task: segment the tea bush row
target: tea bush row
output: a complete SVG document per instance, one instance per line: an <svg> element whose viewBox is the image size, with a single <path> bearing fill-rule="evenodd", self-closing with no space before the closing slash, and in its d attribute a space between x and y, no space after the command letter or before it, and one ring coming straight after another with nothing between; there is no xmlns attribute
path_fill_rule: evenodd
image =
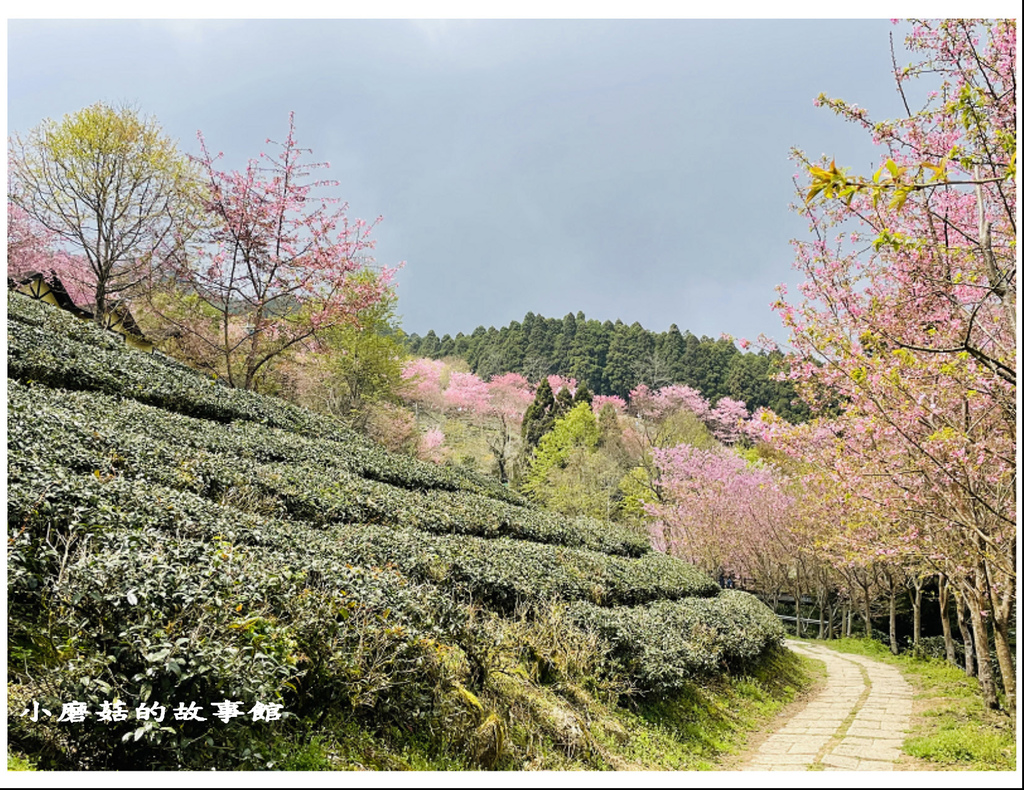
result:
<svg viewBox="0 0 1024 790"><path fill-rule="evenodd" d="M459 468L440 467L408 457L389 453L327 415L317 414L280 400L221 385L214 379L155 354L140 353L125 348L116 336L49 305L13 293L8 295L8 376L14 380L40 382L54 388L100 392L129 399L178 414L224 423L239 421L252 424L250 430L261 431L275 428L313 440L335 443L341 457L355 474L409 488L467 489L516 504L526 504L525 499L496 482Z"/></svg>
<svg viewBox="0 0 1024 790"><path fill-rule="evenodd" d="M8 518L13 529L32 524L32 532L85 524L95 528L154 528L213 541L224 534L253 544L274 545L286 543L333 545L332 551L354 564L391 565L416 578L463 587L493 606L510 612L518 603L552 598L583 599L606 605L643 603L652 600L716 594L718 588L709 578L688 564L654 551L636 559L582 549L503 538L489 539L466 535L435 535L397 524L352 524L314 530L307 523L248 513L243 518L235 508L213 503L189 492L178 491L147 480L73 474L58 465L12 455L8 473Z"/></svg>
<svg viewBox="0 0 1024 790"><path fill-rule="evenodd" d="M86 701L94 712L106 700L208 703L225 699L284 703L289 715L313 721L322 714L348 710L378 721L403 723L440 716L438 694L466 677L453 675L442 657L456 651L471 618L456 598L432 584L415 582L396 569L356 565L344 545L322 530L216 506L191 493L171 490L146 481L78 474L22 455L10 463L8 571L9 670L15 691L51 710L70 700ZM72 733L76 767L231 767L256 728L276 725L172 723L171 728L139 723L132 719L109 727L92 722ZM18 738L39 739L40 731L22 719L10 719ZM48 733L51 743L72 737L58 725Z"/></svg>
<svg viewBox="0 0 1024 790"><path fill-rule="evenodd" d="M335 701L369 693L358 672L325 678L322 658L306 669L297 658L315 656L315 635L335 628L358 610L362 626L391 651L423 659L417 639L461 641L467 616L452 601L473 598L510 614L519 604L574 597L613 603L639 603L654 595L714 594L718 589L708 579L670 590L672 571L694 572L686 565L658 553L634 560L514 541L431 536L408 528L384 534L374 525L345 525L326 530L245 514L143 481L75 475L60 467L11 467L9 517L16 534L9 553L10 640L16 652L39 662L39 651L27 648L40 633L39 614L49 617L46 637L54 696L100 701L115 692L127 700L169 693L253 698L273 692L303 706L334 688ZM667 687L702 669L719 668L711 662L680 662L668 648L637 651L635 631L620 627L610 642L629 658L621 666L639 688ZM586 607L577 615L581 626L608 631L607 612L630 625L639 617L662 623L665 600L638 609ZM733 643L755 654L742 638L728 633L729 645L707 649L730 658L742 654ZM189 734L188 727L177 734L144 732L158 744ZM254 632L259 647L238 643L239 631ZM647 576L661 589L638 589L637 582ZM302 672L315 669L315 684ZM697 609L699 619L712 610Z"/></svg>
<svg viewBox="0 0 1024 790"><path fill-rule="evenodd" d="M433 587L414 583L393 569L355 567L329 551L308 552L306 546L288 548L254 547L196 538L155 526L97 528L88 515L80 528L59 535L21 531L9 548L9 648L16 685L50 711L71 700L87 702L94 714L103 702L121 698L132 708L142 702L198 702L210 718L214 701L241 700L245 711L256 702L284 704L287 715L313 720L320 715L346 708L383 721L404 722L434 715L436 689L447 681L439 675L438 640L468 618L459 605ZM209 763L230 767L260 726L249 723L189 722L139 723L134 716L121 724L90 721L69 734L50 722L52 740L72 739L76 767L209 767ZM40 732L21 718L9 721L18 736L40 739ZM52 565L42 577L30 570Z"/></svg>
<svg viewBox="0 0 1024 790"><path fill-rule="evenodd" d="M649 552L647 540L626 528L589 519L571 520L539 510L520 507L477 494L460 491L402 489L352 475L343 456L331 453L332 443L300 439L307 447L288 441L299 437L269 429L266 443L229 426L168 413L158 409L90 393L71 393L11 383L9 394L8 442L10 451L31 447L81 472L122 475L149 480L263 512L278 512L319 525L337 521L401 524L433 532L511 537L635 556ZM271 459L278 463L258 463L256 459Z"/></svg>
<svg viewBox="0 0 1024 790"><path fill-rule="evenodd" d="M275 404L252 393L221 386L210 377L160 363L150 355L130 352L119 346L111 334L56 308L12 294L8 296L8 373L11 378L43 382L49 386L80 390L94 390L127 397L180 413L224 422L239 419L295 430L307 427L298 409ZM25 320L27 312L34 320Z"/></svg>
<svg viewBox="0 0 1024 790"><path fill-rule="evenodd" d="M646 606L603 608L583 601L570 604L568 610L571 616L593 628L612 645L612 654L643 691L662 692L680 688L689 679L725 671L737 671L754 664L767 653L781 646L785 631L772 612L753 596L740 591L724 590L716 597L653 601Z"/></svg>
<svg viewBox="0 0 1024 790"><path fill-rule="evenodd" d="M412 577L463 586L474 596L497 610L510 613L520 604L554 599L587 600L603 606L639 604L655 600L714 595L718 590L717 585L694 567L655 551L638 558L629 558L581 549L548 545L506 538L484 539L471 536L439 536L403 527L385 533L373 525L339 525L331 531L359 563L375 564L391 563Z"/></svg>

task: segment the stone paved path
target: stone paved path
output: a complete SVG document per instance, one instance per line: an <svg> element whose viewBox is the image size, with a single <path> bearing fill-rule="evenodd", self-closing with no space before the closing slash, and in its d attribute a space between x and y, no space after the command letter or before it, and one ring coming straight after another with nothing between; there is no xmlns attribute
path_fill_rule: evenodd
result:
<svg viewBox="0 0 1024 790"><path fill-rule="evenodd" d="M912 705L912 689L894 667L861 656L840 654L823 646L789 640L786 645L795 652L825 662L827 671L827 686L784 726L765 741L743 770L803 771L814 767L825 770L893 770L909 725Z"/></svg>

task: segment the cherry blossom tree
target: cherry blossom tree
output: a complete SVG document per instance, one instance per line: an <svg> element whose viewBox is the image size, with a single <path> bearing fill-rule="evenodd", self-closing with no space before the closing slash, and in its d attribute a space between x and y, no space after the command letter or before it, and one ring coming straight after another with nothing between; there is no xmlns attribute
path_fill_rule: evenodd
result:
<svg viewBox="0 0 1024 790"><path fill-rule="evenodd" d="M445 437L444 432L440 429L435 427L428 430L421 435L419 445L419 454L422 459L432 461L436 463L440 462L441 456L439 450L444 441Z"/></svg>
<svg viewBox="0 0 1024 790"><path fill-rule="evenodd" d="M58 278L75 305L84 308L92 302L95 292L95 277L85 257L68 253L60 247L60 237L41 224L19 206L9 201L7 214L8 224L8 257L7 266L8 276L17 280L37 273L50 283Z"/></svg>
<svg viewBox="0 0 1024 790"><path fill-rule="evenodd" d="M1015 705L1015 677L1010 642L1016 583L1016 140L1016 25L1014 20L917 22L907 46L925 55L918 63L896 72L898 88L916 77L933 81L934 89L924 107L899 120L873 122L864 109L822 96L818 102L867 129L884 152L885 163L870 177L855 176L832 162L815 163L798 153L811 178L801 191L813 238L797 245L797 268L805 275L801 302L792 302L783 290L777 306L799 357L792 374L812 404L838 394L843 414L833 427L845 451L839 457L808 454L805 460L823 470L830 464L842 475L849 502L882 510L885 528L872 539L888 549L909 543L939 566L968 603L982 665L991 624L1008 704ZM994 684L979 673L987 705L996 706Z"/></svg>
<svg viewBox="0 0 1024 790"><path fill-rule="evenodd" d="M404 396L407 401L414 405L443 411L447 405L443 392L447 386L450 369L444 361L425 358L416 358L406 362L402 369L402 378L408 382L409 386Z"/></svg>
<svg viewBox="0 0 1024 790"><path fill-rule="evenodd" d="M723 447L705 449L682 444L669 448L656 448L653 453L660 475L661 501L648 503L647 512L654 520L650 528L654 547L683 558L714 575L724 572L747 577L758 575L768 561L776 563L788 561L793 542L794 498L787 492L785 479L773 468L763 464L751 465L733 451Z"/></svg>
<svg viewBox="0 0 1024 790"><path fill-rule="evenodd" d="M490 414L495 425L489 436L488 445L498 467L499 477L503 482L512 479L515 459L518 451L523 418L534 397L534 391L525 377L516 373L507 373L492 378L488 384L488 404L484 414Z"/></svg>
<svg viewBox="0 0 1024 790"><path fill-rule="evenodd" d="M626 413L627 405L625 400L617 396L595 395L592 402L592 407L595 415L599 415L605 406L609 406L619 415L623 415Z"/></svg>
<svg viewBox="0 0 1024 790"><path fill-rule="evenodd" d="M461 414L486 432L487 445L494 459L500 480L510 480L519 440L520 428L525 413L535 395L524 376L514 373L507 373L485 381L471 372L455 370L447 363L441 360L419 358L407 361L402 374L410 386L404 397L413 405L440 413ZM431 449L436 452L439 446L435 443Z"/></svg>
<svg viewBox="0 0 1024 790"><path fill-rule="evenodd" d="M7 230L8 274L13 275L29 271L41 271L47 269L54 242L54 234L36 222L23 209L8 200L7 213Z"/></svg>
<svg viewBox="0 0 1024 790"><path fill-rule="evenodd" d="M654 500L661 498L660 472L653 453L656 448L665 448L683 444L707 449L717 442L733 445L743 436L749 415L743 403L723 397L715 407L694 388L681 384L670 385L653 390L642 384L629 393L628 413L634 417L634 422L622 432L626 442L631 445L636 456L638 467L631 476L631 486L642 485Z"/></svg>
<svg viewBox="0 0 1024 790"><path fill-rule="evenodd" d="M447 409L460 412L465 411L477 413L484 413L488 411L490 406L490 397L488 384L474 374L469 372L452 371L449 375L447 387L443 391L442 396Z"/></svg>
<svg viewBox="0 0 1024 790"><path fill-rule="evenodd" d="M205 364L225 376L232 385L254 389L268 365L297 345L314 341L323 330L356 322L357 316L385 297L395 269L381 268L368 276L374 242L368 237L376 224L347 218L347 205L333 198L315 197L314 190L339 186L335 180L309 180L310 172L327 164L308 164L299 160L309 150L298 147L292 114L287 135L275 154L261 153L259 158L250 160L244 171L220 171L200 134L201 156L196 159L207 188L206 211L213 227L204 234L199 252L182 260L177 273L180 285L173 309L161 309L162 316L208 351Z"/></svg>
<svg viewBox="0 0 1024 790"><path fill-rule="evenodd" d="M711 430L717 439L725 444L730 445L736 444L745 434L744 427L749 419L749 413L744 402L722 396L707 416L707 421Z"/></svg>

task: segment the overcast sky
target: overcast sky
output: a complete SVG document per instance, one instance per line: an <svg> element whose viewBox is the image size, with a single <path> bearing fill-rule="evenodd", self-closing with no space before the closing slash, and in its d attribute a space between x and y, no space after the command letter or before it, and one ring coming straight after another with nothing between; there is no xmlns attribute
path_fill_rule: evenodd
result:
<svg viewBox="0 0 1024 790"><path fill-rule="evenodd" d="M157 119L184 152L197 153L196 130L235 167L266 148L264 138L284 138L289 111L295 111L298 142L313 149L313 161L327 161L353 217L385 216L376 233L378 263L407 262L398 279L399 311L406 332L470 333L478 325L499 327L531 311L551 318L582 310L589 318L636 321L657 332L674 323L699 335L786 338L771 308L776 283L796 284L789 242L807 229L789 209L797 166L788 158L793 145L868 173L880 156L864 133L812 104L821 91L867 107L878 119L902 112L891 74L889 34L894 31L901 66L909 60L900 45L905 28L884 20L553 20L411 21L396 19L208 21L8 20L8 132L27 132L46 116L55 119L95 102L130 103Z"/></svg>

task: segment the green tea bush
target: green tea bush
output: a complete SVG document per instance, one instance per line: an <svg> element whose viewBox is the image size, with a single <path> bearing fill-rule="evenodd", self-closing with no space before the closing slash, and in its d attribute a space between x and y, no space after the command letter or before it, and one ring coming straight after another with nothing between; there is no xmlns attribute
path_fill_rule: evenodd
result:
<svg viewBox="0 0 1024 790"><path fill-rule="evenodd" d="M492 480L486 480L466 470L441 467L389 453L327 415L317 414L280 400L220 385L216 380L182 366L161 361L160 355L142 354L125 349L117 336L49 305L13 293L8 295L8 374L11 379L40 382L54 388L94 391L129 399L175 413L225 423L240 421L254 423L259 429L276 428L319 441L337 442L345 447L344 457L355 474L409 488L467 489L516 504L526 504L523 498Z"/></svg>
<svg viewBox="0 0 1024 790"><path fill-rule="evenodd" d="M782 644L785 632L778 619L754 597L740 591L723 591L718 597L704 599L694 598L672 601L660 600L643 607L600 608L586 602L571 603L568 611L580 622L596 629L613 647L612 654L644 691L659 692L681 688L688 678L730 670L741 670Z"/></svg>
<svg viewBox="0 0 1024 790"><path fill-rule="evenodd" d="M11 515L17 528L10 545L8 586L11 659L31 669L21 684L44 708L60 710L62 701L79 700L95 711L104 701L157 702L243 700L248 708L255 702L281 702L291 716L310 717L334 710L363 710L373 717L431 717L440 675L424 675L424 666L441 667L433 658L437 637L454 632L466 616L455 601L435 588L414 583L394 569L352 565L338 546L317 532L296 541L270 521L253 518L238 534L249 543L234 543L229 535L204 535L217 527L231 527L230 511L219 523L202 522L201 500L185 492L145 489L139 481L76 479L57 470L44 483L53 500L25 498L24 476L16 475ZM73 734L78 766L125 767L143 759L177 767L202 767L239 739L241 730L188 721L161 728L131 718L119 724L84 726ZM27 721L16 721L16 734L26 734Z"/></svg>
<svg viewBox="0 0 1024 790"><path fill-rule="evenodd" d="M352 473L345 447L329 441L319 443L274 429L264 429L264 441L233 424L226 426L92 393L72 393L12 383L9 393L9 447L47 447L50 455L75 470L143 478L217 499L245 490L254 491L253 506L266 511L269 502L287 515L321 525L336 521L351 522L398 523L432 532L513 537L540 542L581 547L637 557L651 550L646 540L629 529L591 519L570 520L535 509L521 507L465 491L399 489Z"/></svg>
<svg viewBox="0 0 1024 790"><path fill-rule="evenodd" d="M36 533L56 528L158 528L207 540L223 537L253 545L319 542L333 543L334 551L352 563L380 565L391 563L414 577L464 587L496 607L509 612L519 603L557 598L592 601L606 605L637 604L652 600L714 595L718 588L709 578L691 566L657 552L633 558L588 550L505 538L488 539L465 535L435 535L399 525L354 524L315 531L305 522L275 518L208 501L193 492L176 490L143 478L105 477L101 474L74 475L63 467L13 458L9 466L8 497L8 522Z"/></svg>
<svg viewBox="0 0 1024 790"><path fill-rule="evenodd" d="M396 528L385 532L372 525L339 525L331 532L359 562L377 564L392 563L411 576L464 587L491 606L504 612L512 612L518 604L557 599L590 601L603 606L638 604L656 600L715 595L718 589L712 580L692 566L654 551L636 559L582 549L504 538L486 539L471 536L439 536L407 528Z"/></svg>

